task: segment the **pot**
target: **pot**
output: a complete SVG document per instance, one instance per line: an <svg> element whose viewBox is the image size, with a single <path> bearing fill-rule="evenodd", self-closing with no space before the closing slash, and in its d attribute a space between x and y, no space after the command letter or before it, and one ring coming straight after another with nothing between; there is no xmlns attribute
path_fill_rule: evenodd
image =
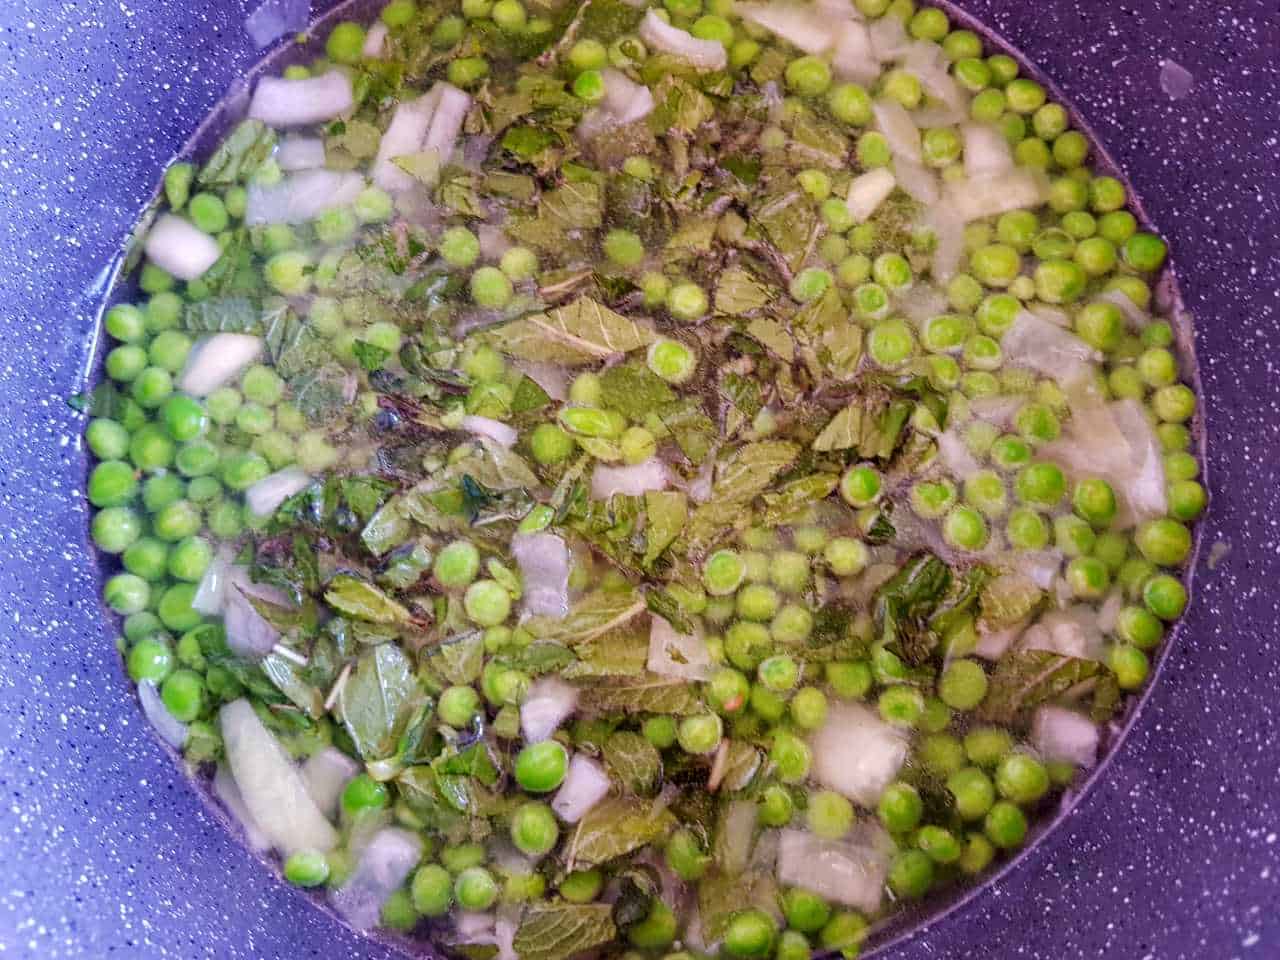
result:
<svg viewBox="0 0 1280 960"><path fill-rule="evenodd" d="M259 59L243 25L256 0L228 0L197 6L154 0L68 4L39 0L0 11L8 124L0 144L4 326L0 344L0 410L8 441L0 445L0 593L7 601L0 629L0 722L5 800L0 816L0 948L31 957L391 958L397 947L360 938L279 881L241 846L151 735L125 683L87 538L81 417L64 402L92 377L96 320L121 250L161 171L232 84ZM1204 524L1194 600L1121 744L1051 830L998 876L951 904L891 929L873 955L897 958L1235 957L1280 955L1280 844L1277 840L1276 682L1280 679L1280 533L1280 390L1274 357L1280 349L1280 166L1275 159L1280 100L1273 58L1280 45L1280 17L1273 0L1150 0L1139 11L1092 3L968 0L958 5L1007 37L1056 80L1109 147L1170 244L1202 364L1214 505ZM1159 87L1160 63L1168 57L1192 71L1196 85L1175 101Z"/></svg>

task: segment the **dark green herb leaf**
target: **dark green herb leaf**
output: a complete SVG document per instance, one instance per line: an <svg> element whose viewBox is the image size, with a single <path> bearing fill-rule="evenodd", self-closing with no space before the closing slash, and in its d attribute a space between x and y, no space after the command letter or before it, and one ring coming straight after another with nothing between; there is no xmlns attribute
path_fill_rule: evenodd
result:
<svg viewBox="0 0 1280 960"><path fill-rule="evenodd" d="M492 341L496 347L509 355L524 359L566 364L576 366L599 361L618 353L625 353L651 344L657 338L652 328L615 312L588 297L581 297L566 306L511 322L493 332Z"/></svg>
<svg viewBox="0 0 1280 960"><path fill-rule="evenodd" d="M923 553L910 558L893 577L880 587L872 601L876 629L881 643L897 652L908 662L917 666L926 661L938 642L938 636L929 626L929 619L943 599L952 583L952 573L945 563L932 554Z"/></svg>
<svg viewBox="0 0 1280 960"><path fill-rule="evenodd" d="M664 837L676 826L675 818L664 806L659 808L651 801L634 798L610 798L596 805L584 816L570 841L569 858L577 870L603 864Z"/></svg>
<svg viewBox="0 0 1280 960"><path fill-rule="evenodd" d="M275 147L276 132L257 119L247 119L240 122L222 142L200 171L197 179L200 184L208 186L231 186L250 177L271 154Z"/></svg>
<svg viewBox="0 0 1280 960"><path fill-rule="evenodd" d="M580 689L579 708L587 714L638 713L663 713L684 716L702 712L705 708L697 689L687 682L672 682L667 678L647 674L644 679L614 686L597 683Z"/></svg>
<svg viewBox="0 0 1280 960"><path fill-rule="evenodd" d="M325 600L334 608L353 617L381 624L399 624L407 622L410 618L409 611L374 585L351 575L339 574L330 581L325 593Z"/></svg>
<svg viewBox="0 0 1280 960"><path fill-rule="evenodd" d="M585 642L625 623L645 609L645 599L633 590L596 590L579 600L564 618L540 616L531 618L523 625L534 637L545 640L553 640L570 646Z"/></svg>
<svg viewBox="0 0 1280 960"><path fill-rule="evenodd" d="M541 902L527 907L513 941L513 949L520 960L565 960L612 941L617 933L611 914L612 908L607 904L574 904Z"/></svg>
<svg viewBox="0 0 1280 960"><path fill-rule="evenodd" d="M1006 653L997 664L991 676L987 697L978 710L978 716L985 722L1007 725L1026 720L1032 708L1061 696L1079 683L1102 675L1104 667L1096 661L1080 659L1040 650L1021 650Z"/></svg>
<svg viewBox="0 0 1280 960"><path fill-rule="evenodd" d="M680 491L650 491L645 494L645 552L641 562L646 569L651 569L654 563L677 538L684 527L688 511L686 494Z"/></svg>
<svg viewBox="0 0 1280 960"><path fill-rule="evenodd" d="M600 374L601 406L616 410L632 420L643 421L645 416L676 399L676 395L666 382L652 373L645 364L638 362L629 362L612 367Z"/></svg>
<svg viewBox="0 0 1280 960"><path fill-rule="evenodd" d="M389 357L391 352L385 348L359 340L356 340L352 345L352 351L357 361L364 370L371 372L381 369Z"/></svg>
<svg viewBox="0 0 1280 960"><path fill-rule="evenodd" d="M603 756L613 776L630 792L642 795L650 795L656 788L661 778L662 762L658 751L639 733L632 731L617 731L610 736L604 745Z"/></svg>
<svg viewBox="0 0 1280 960"><path fill-rule="evenodd" d="M398 645L389 643L378 646L361 656L355 669L343 686L339 701L343 723L356 748L365 760L375 760L390 756L422 696L409 659Z"/></svg>
<svg viewBox="0 0 1280 960"><path fill-rule="evenodd" d="M260 666L266 675L286 697L313 719L317 719L324 714L324 698L322 693L304 679L297 664L275 653L271 653L260 661Z"/></svg>

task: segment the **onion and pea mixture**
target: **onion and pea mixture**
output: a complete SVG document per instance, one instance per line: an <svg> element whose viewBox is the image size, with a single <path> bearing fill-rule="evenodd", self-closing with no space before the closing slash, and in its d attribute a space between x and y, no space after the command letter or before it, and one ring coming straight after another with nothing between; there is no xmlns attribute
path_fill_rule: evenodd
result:
<svg viewBox="0 0 1280 960"><path fill-rule="evenodd" d="M1100 741L1188 599L1179 578L1205 498L1188 432L1196 397L1182 381L1170 323L1149 312L1166 245L1138 228L1120 181L1090 171L1088 143L1040 86L938 11L889 0L803 4L668 0L662 5L464 0L460 9L393 0L373 25L338 23L317 60L259 79L246 113L203 165L173 165L144 240L137 298L107 311L106 382L90 399L92 540L120 562L103 595L124 621L121 649L149 717L213 784L256 848L278 852L290 883L322 888L354 927L415 931L478 957L560 960L581 953L800 959L821 948L856 955L871 925L905 903L963 883L1014 853L1071 782L1096 763Z"/></svg>

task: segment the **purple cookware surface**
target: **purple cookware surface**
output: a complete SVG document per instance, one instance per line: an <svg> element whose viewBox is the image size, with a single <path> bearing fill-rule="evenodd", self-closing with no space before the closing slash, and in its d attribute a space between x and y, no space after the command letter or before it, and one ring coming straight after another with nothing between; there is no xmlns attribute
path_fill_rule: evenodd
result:
<svg viewBox="0 0 1280 960"><path fill-rule="evenodd" d="M164 166L233 82L257 59L242 24L256 0L0 0L0 521L0 958L220 958L392 958L395 952L357 937L278 882L212 817L148 729L125 685L87 551L80 420L63 400L83 386L93 355L93 327L108 269ZM1075 0L963 0L960 4L1037 61L1077 105L1134 183L1153 221L1171 242L1184 297L1197 322L1196 342L1207 401L1214 502L1207 522L1193 608L1142 714L1116 757L1071 814L1011 870L948 915L874 953L881 960L958 958L1216 960L1280 958L1280 369L1280 7L1275 0ZM1193 90L1176 102L1162 91L1158 76L1166 58L1192 71Z"/></svg>

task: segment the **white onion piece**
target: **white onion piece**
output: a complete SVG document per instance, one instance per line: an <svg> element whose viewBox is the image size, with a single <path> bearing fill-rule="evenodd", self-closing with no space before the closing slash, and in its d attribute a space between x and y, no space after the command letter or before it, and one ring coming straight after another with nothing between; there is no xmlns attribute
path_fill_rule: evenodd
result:
<svg viewBox="0 0 1280 960"><path fill-rule="evenodd" d="M293 171L323 167L326 162L324 142L321 138L293 134L286 136L277 149L275 156L276 163L283 171Z"/></svg>
<svg viewBox="0 0 1280 960"><path fill-rule="evenodd" d="M656 458L650 458L639 464L617 467L598 464L593 471L591 483L591 494L594 499L607 500L616 493L632 496L639 496L650 491L660 491L669 488L670 474L664 463Z"/></svg>
<svg viewBox="0 0 1280 960"><path fill-rule="evenodd" d="M245 833L245 839L250 849L259 854L271 848L271 842L249 812L239 789L226 763L222 763L217 766L211 785L214 793L228 813L240 824Z"/></svg>
<svg viewBox="0 0 1280 960"><path fill-rule="evenodd" d="M1099 607L1097 621L1099 629L1106 634L1112 633L1117 625L1119 614L1124 604L1123 592L1118 588L1111 591Z"/></svg>
<svg viewBox="0 0 1280 960"><path fill-rule="evenodd" d="M262 77L258 82L249 107L248 116L275 127L308 125L334 119L351 109L354 103L351 81L342 71L331 70L319 76L296 79L288 79L281 77Z"/></svg>
<svg viewBox="0 0 1280 960"><path fill-rule="evenodd" d="M887 62L902 56L910 48L910 41L902 21L895 16L883 16L871 22L868 28L873 54L882 62Z"/></svg>
<svg viewBox="0 0 1280 960"><path fill-rule="evenodd" d="M949 430L935 437L939 459L951 474L962 480L978 472L982 468L969 450L963 438L955 432Z"/></svg>
<svg viewBox="0 0 1280 960"><path fill-rule="evenodd" d="M204 397L238 377L259 355L262 349L262 340L258 337L246 334L230 333L218 333L198 341L189 353L184 369L178 379L178 389L196 397Z"/></svg>
<svg viewBox="0 0 1280 960"><path fill-rule="evenodd" d="M878 76L880 71L879 63L873 52L869 33L865 25L858 22L848 22L839 26L835 48L832 54L832 68L837 77L867 85L872 84Z"/></svg>
<svg viewBox="0 0 1280 960"><path fill-rule="evenodd" d="M933 232L935 239L935 245L930 268L932 276L940 282L947 282L957 273L964 254L964 239L965 223L948 203L939 203L930 208L925 218L925 223Z"/></svg>
<svg viewBox="0 0 1280 960"><path fill-rule="evenodd" d="M900 103L884 98L874 101L873 108L877 128L885 137L894 156L906 159L916 164L920 164L922 159L921 134L910 115Z"/></svg>
<svg viewBox="0 0 1280 960"><path fill-rule="evenodd" d="M917 324L922 324L926 321L949 310L947 298L944 292L932 284L922 282L914 284L905 292L896 297L896 308L903 316Z"/></svg>
<svg viewBox="0 0 1280 960"><path fill-rule="evenodd" d="M309 794L319 810L332 821L337 817L340 797L347 783L361 771L361 765L337 748L329 746L312 755L302 766L302 776Z"/></svg>
<svg viewBox="0 0 1280 960"><path fill-rule="evenodd" d="M1151 316L1131 300L1126 294L1119 290L1112 290L1100 294L1096 299L1110 303L1118 308L1126 318L1131 329L1135 331L1140 331L1153 321Z"/></svg>
<svg viewBox="0 0 1280 960"><path fill-rule="evenodd" d="M1151 424L1136 400L1117 400L1110 405L1113 419L1124 439L1130 456L1129 468L1123 472L1116 471L1107 479L1117 491L1126 508L1117 519L1118 524L1137 523L1164 516L1167 512L1167 484L1163 466L1162 449Z"/></svg>
<svg viewBox="0 0 1280 960"><path fill-rule="evenodd" d="M820 54L832 49L840 35L837 31L837 24L829 12L807 4L781 2L764 4L737 4L733 11L744 20L764 28L808 54ZM868 38L867 43L867 54L871 52Z"/></svg>
<svg viewBox="0 0 1280 960"><path fill-rule="evenodd" d="M968 123L962 125L964 164L966 176L972 179L1000 176L1014 169L1014 160L1008 141L1002 132L990 124Z"/></svg>
<svg viewBox="0 0 1280 960"><path fill-rule="evenodd" d="M1021 646L1025 649L1048 651L1062 655L1081 659L1102 660L1104 644L1102 633L1098 630L1096 612L1091 608L1080 604L1065 609L1052 611L1043 615L1038 622L1025 630L1021 639Z"/></svg>
<svg viewBox="0 0 1280 960"><path fill-rule="evenodd" d="M891 194L897 183L893 173L885 168L877 168L855 177L850 185L845 204L856 223L865 223Z"/></svg>
<svg viewBox="0 0 1280 960"><path fill-rule="evenodd" d="M447 163L453 154L461 128L471 104L471 97L452 85L442 81L434 85L432 92L438 92L439 99L424 141L424 148L437 150L443 164Z"/></svg>
<svg viewBox="0 0 1280 960"><path fill-rule="evenodd" d="M1037 709L1033 719L1030 742L1045 761L1054 762L1068 762L1087 769L1095 766L1099 741L1099 731L1096 725L1086 717L1071 709L1045 704Z"/></svg>
<svg viewBox="0 0 1280 960"><path fill-rule="evenodd" d="M906 757L909 743L899 730L885 723L876 715L862 706L851 704L833 704L824 725L809 738L813 757L812 778L865 807L874 807L885 787L893 780Z"/></svg>
<svg viewBox="0 0 1280 960"><path fill-rule="evenodd" d="M245 221L250 226L279 223L298 224L311 220L330 210L347 206L354 202L366 186L365 178L357 172L342 172L323 169L300 170L285 177L278 183L270 185L251 184L248 193Z"/></svg>
<svg viewBox="0 0 1280 960"><path fill-rule="evenodd" d="M208 616L216 616L221 614L225 601L225 592L229 577L230 567L230 557L220 552L208 565L199 583L191 605L195 611Z"/></svg>
<svg viewBox="0 0 1280 960"><path fill-rule="evenodd" d="M523 610L528 615L564 618L569 610L568 582L570 571L570 552L563 538L555 534L540 532L536 533L516 533L511 540L511 550L522 575L523 585Z"/></svg>
<svg viewBox="0 0 1280 960"><path fill-rule="evenodd" d="M248 598L253 597L280 606L292 606L292 600L278 588L267 584L252 583L247 568L233 565L228 571L223 604L224 627L228 646L240 656L255 660L266 655L279 640L280 634L270 623L257 612Z"/></svg>
<svg viewBox="0 0 1280 960"><path fill-rule="evenodd" d="M735 875L744 872L751 862L759 808L758 803L752 800L739 799L731 801L721 816L717 830L716 848L718 865L727 873Z"/></svg>
<svg viewBox="0 0 1280 960"><path fill-rule="evenodd" d="M287 467L269 475L251 485L244 494L246 504L255 516L261 517L270 516L287 499L305 489L313 481L310 476L297 467Z"/></svg>
<svg viewBox="0 0 1280 960"><path fill-rule="evenodd" d="M896 156L893 161L894 169L898 186L916 201L926 206L931 206L938 202L940 191L938 178L921 164L910 160L903 156Z"/></svg>
<svg viewBox="0 0 1280 960"><path fill-rule="evenodd" d="M1001 345L1005 359L1010 365L1026 367L1055 380L1065 387L1084 382L1093 375L1095 361L1101 359L1096 351L1074 334L1051 322L1025 310L1020 312L1001 340Z"/></svg>
<svg viewBox="0 0 1280 960"><path fill-rule="evenodd" d="M648 87L633 81L619 70L609 67L602 71L604 97L598 105L587 111L578 128L578 135L585 140L590 140L613 128L635 122L647 116L655 108L652 93Z"/></svg>
<svg viewBox="0 0 1280 960"><path fill-rule="evenodd" d="M578 690L556 676L543 676L532 684L520 709L522 734L526 742L531 743L549 739L577 707Z"/></svg>
<svg viewBox="0 0 1280 960"><path fill-rule="evenodd" d="M576 823L597 804L607 796L611 788L611 782L605 770L599 763L582 753L576 753L571 760L564 780L551 803L552 809L561 820L568 823Z"/></svg>
<svg viewBox="0 0 1280 960"><path fill-rule="evenodd" d="M828 900L872 914L879 910L889 863L888 851L892 848L892 840L875 834L882 829L869 822L860 825L847 840L826 840L806 831L790 829L780 831L777 865L777 878L781 884L805 889Z"/></svg>
<svg viewBox="0 0 1280 960"><path fill-rule="evenodd" d="M383 906L392 893L399 889L422 857L422 840L414 833L404 829L388 827L378 831L367 844L350 876L342 886L331 894L331 901L336 911L357 930L371 929L378 924Z"/></svg>
<svg viewBox="0 0 1280 960"><path fill-rule="evenodd" d="M490 418L474 415L467 415L462 418L461 423L462 429L473 434L486 438L504 448L509 448L515 445L518 438L518 432L509 425Z"/></svg>
<svg viewBox="0 0 1280 960"><path fill-rule="evenodd" d="M156 685L152 681L143 679L138 685L139 698L143 712L163 740L171 746L179 749L185 744L188 734L188 726L174 717L162 700Z"/></svg>
<svg viewBox="0 0 1280 960"><path fill-rule="evenodd" d="M310 0L266 0L245 19L245 28L257 49L263 49L285 34L295 34L305 30L310 19Z"/></svg>
<svg viewBox="0 0 1280 960"><path fill-rule="evenodd" d="M655 615L651 619L647 668L653 673L675 679L702 681L708 679L711 673L712 661L700 629L695 630L694 634L680 634L665 618Z"/></svg>
<svg viewBox="0 0 1280 960"><path fill-rule="evenodd" d="M501 257L512 245L506 234L500 227L490 224L482 224L475 227L475 232L479 241L481 259L492 262L498 261Z"/></svg>
<svg viewBox="0 0 1280 960"><path fill-rule="evenodd" d="M947 183L944 192L945 199L961 219L968 222L1016 210L1038 207L1047 200L1047 179L1043 173L1019 168L1000 176L961 180Z"/></svg>
<svg viewBox="0 0 1280 960"><path fill-rule="evenodd" d="M430 128L431 120L441 94L434 87L430 92L412 100L403 101L397 105L386 131L382 136L371 170L372 181L384 190L397 193L411 188L418 182L393 162L396 158L411 155L419 152Z"/></svg>
<svg viewBox="0 0 1280 960"><path fill-rule="evenodd" d="M569 382L565 369L560 365L543 361L517 360L514 365L539 386L552 400L563 401L568 398Z"/></svg>
<svg viewBox="0 0 1280 960"><path fill-rule="evenodd" d="M1025 621L1003 629L994 631L979 632L978 641L974 649L974 655L992 662L998 661L1012 646L1018 639L1026 627Z"/></svg>
<svg viewBox="0 0 1280 960"><path fill-rule="evenodd" d="M328 851L337 844L339 836L308 794L302 776L273 734L266 729L247 700L239 699L222 707L219 716L226 758L247 810L274 847L285 857L302 850Z"/></svg>
<svg viewBox="0 0 1280 960"><path fill-rule="evenodd" d="M1025 396L1014 394L1012 395L997 395L976 398L970 402L970 411L974 417L996 425L1005 425L1010 423L1025 401Z"/></svg>
<svg viewBox="0 0 1280 960"><path fill-rule="evenodd" d="M187 281L195 280L204 274L221 257L221 250L214 238L200 230L188 221L174 214L164 213L157 218L148 233L144 247L146 255L151 262L175 277Z"/></svg>
<svg viewBox="0 0 1280 960"><path fill-rule="evenodd" d="M640 37L650 48L679 57L699 70L706 71L724 70L727 65L727 55L724 46L717 41L697 39L686 31L672 25L658 17L653 9L649 9L639 27Z"/></svg>
<svg viewBox="0 0 1280 960"><path fill-rule="evenodd" d="M382 56L384 46L389 33L388 27L384 22L378 21L371 26L366 34L365 40L362 49L362 56L367 59L376 59Z"/></svg>

